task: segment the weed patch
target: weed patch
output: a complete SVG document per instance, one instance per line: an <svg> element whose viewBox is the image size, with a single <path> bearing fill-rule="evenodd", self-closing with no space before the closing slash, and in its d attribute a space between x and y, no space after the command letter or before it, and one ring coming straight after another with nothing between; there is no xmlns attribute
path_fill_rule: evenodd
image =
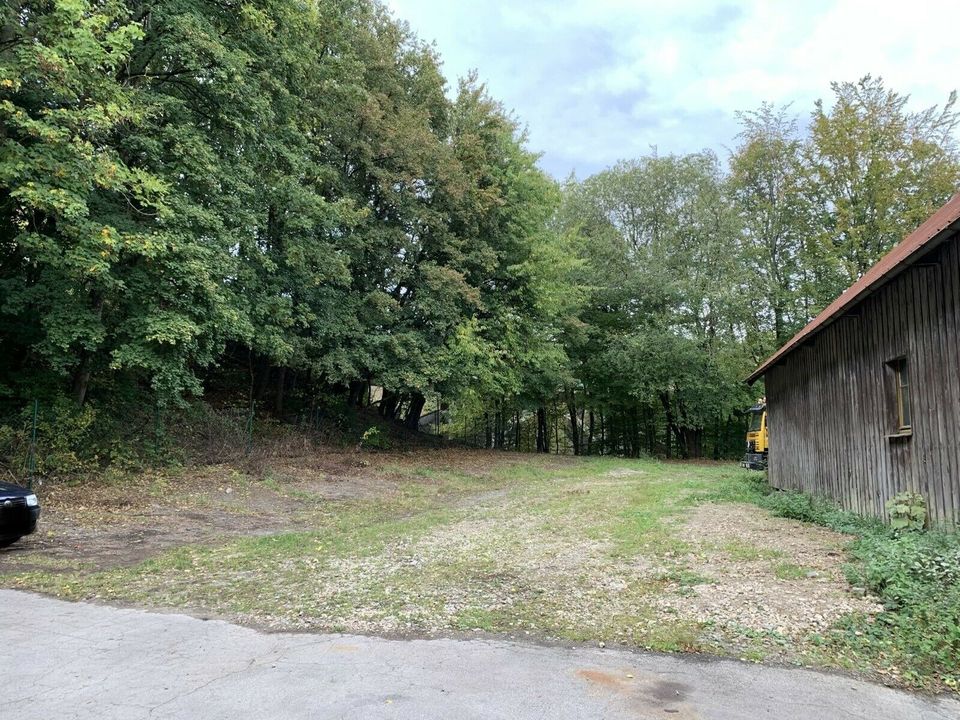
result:
<svg viewBox="0 0 960 720"><path fill-rule="evenodd" d="M843 511L827 502L796 493L775 493L761 499L760 504L777 515L815 523L858 536L849 549L853 561L846 567L850 584L878 597L884 609L879 615L854 614L846 617L827 640L838 652L851 655L862 664L882 665L907 684L920 687L935 683L954 689L960 688L960 536L935 531L895 530L877 521Z"/></svg>

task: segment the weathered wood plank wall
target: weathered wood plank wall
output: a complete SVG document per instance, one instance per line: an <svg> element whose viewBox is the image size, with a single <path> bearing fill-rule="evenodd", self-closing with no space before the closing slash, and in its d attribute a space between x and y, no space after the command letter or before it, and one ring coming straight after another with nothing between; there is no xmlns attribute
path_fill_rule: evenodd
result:
<svg viewBox="0 0 960 720"><path fill-rule="evenodd" d="M765 374L771 441L768 478L775 487L800 490L833 498L846 508L866 515L885 516L885 502L903 489L923 493L933 525L960 527L960 236L955 235L825 329ZM901 356L907 358L911 392L912 436L890 437L898 432L893 372L888 363Z"/></svg>

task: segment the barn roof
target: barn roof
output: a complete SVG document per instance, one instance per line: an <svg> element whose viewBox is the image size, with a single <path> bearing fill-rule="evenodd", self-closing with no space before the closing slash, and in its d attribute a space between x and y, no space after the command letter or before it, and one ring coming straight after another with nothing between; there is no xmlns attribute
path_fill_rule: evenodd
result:
<svg viewBox="0 0 960 720"><path fill-rule="evenodd" d="M908 267L923 249L936 245L946 230L960 219L960 193L958 193L911 234L900 243L790 340L765 361L746 379L751 385L771 368L810 338L867 296L874 292Z"/></svg>

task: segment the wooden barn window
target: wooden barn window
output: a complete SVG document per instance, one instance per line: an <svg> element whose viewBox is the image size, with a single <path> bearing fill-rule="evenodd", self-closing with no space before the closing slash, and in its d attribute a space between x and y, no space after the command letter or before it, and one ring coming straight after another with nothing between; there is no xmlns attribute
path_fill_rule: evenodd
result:
<svg viewBox="0 0 960 720"><path fill-rule="evenodd" d="M910 409L910 385L907 358L901 357L887 363L892 371L895 403L895 415L897 426L897 431L901 433L907 433L911 431L912 425L912 419Z"/></svg>

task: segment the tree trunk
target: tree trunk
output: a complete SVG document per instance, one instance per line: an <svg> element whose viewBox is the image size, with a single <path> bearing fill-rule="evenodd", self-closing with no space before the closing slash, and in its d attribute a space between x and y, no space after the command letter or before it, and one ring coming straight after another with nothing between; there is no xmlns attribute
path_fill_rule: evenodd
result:
<svg viewBox="0 0 960 720"><path fill-rule="evenodd" d="M671 436L677 429L674 420L671 399L668 393L661 393L660 398L665 414L665 421L666 427L665 431L666 455L668 459L672 459L672 445ZM680 439L679 434L677 435L678 443Z"/></svg>
<svg viewBox="0 0 960 720"><path fill-rule="evenodd" d="M686 459L697 459L702 458L703 453L702 448L703 432L703 428L682 428L684 457Z"/></svg>
<svg viewBox="0 0 960 720"><path fill-rule="evenodd" d="M75 402L78 406L82 406L84 403L92 373L92 363L90 354L87 350L83 350L80 364L73 375L72 382L72 396Z"/></svg>
<svg viewBox="0 0 960 720"><path fill-rule="evenodd" d="M547 426L546 408L542 407L538 407L537 412L537 446L536 448L538 453L549 453L549 436Z"/></svg>
<svg viewBox="0 0 960 720"><path fill-rule="evenodd" d="M410 403L405 420L405 425L412 430L417 430L419 427L419 422L425 402L425 398L420 392L416 392L411 395Z"/></svg>
<svg viewBox="0 0 960 720"><path fill-rule="evenodd" d="M493 434L489 412L484 412L485 426L485 443L484 447L487 449L491 449L493 444Z"/></svg>
<svg viewBox="0 0 960 720"><path fill-rule="evenodd" d="M361 407L366 390L366 381L350 381L349 388L348 406L353 407Z"/></svg>
<svg viewBox="0 0 960 720"><path fill-rule="evenodd" d="M559 455L560 453L559 426L559 413L557 413L554 418L554 427L555 449L555 453Z"/></svg>
<svg viewBox="0 0 960 720"><path fill-rule="evenodd" d="M72 392L73 398L77 405L83 405L86 397L92 375L93 365L93 353L85 348L80 351L80 363L72 378ZM102 320L104 305L104 299L96 292L92 292L91 299L98 323Z"/></svg>
<svg viewBox="0 0 960 720"><path fill-rule="evenodd" d="M575 400L575 395L573 391L569 391L567 398L567 406L570 420L571 438L574 456L580 456L580 435L577 411Z"/></svg>
<svg viewBox="0 0 960 720"><path fill-rule="evenodd" d="M287 369L285 366L281 366L278 370L275 389L274 404L274 410L275 414L278 418L282 418L284 401L285 390Z"/></svg>
<svg viewBox="0 0 960 720"><path fill-rule="evenodd" d="M720 427L720 422L719 418L716 418L714 424L714 439L712 456L714 461L719 461L720 457L721 432Z"/></svg>
<svg viewBox="0 0 960 720"><path fill-rule="evenodd" d="M391 420L395 419L398 400L398 394L384 390L383 396L381 400L379 410L380 414L383 418Z"/></svg>
<svg viewBox="0 0 960 720"><path fill-rule="evenodd" d="M587 450L587 455L593 455L594 431L594 412L591 407L588 413L588 427Z"/></svg>
<svg viewBox="0 0 960 720"><path fill-rule="evenodd" d="M606 420L605 415L601 410L600 417L600 456L607 454L606 435Z"/></svg>
<svg viewBox="0 0 960 720"><path fill-rule="evenodd" d="M779 303L775 303L773 308L776 342L778 346L783 345L788 339L785 335L785 330L783 318L784 312L782 307Z"/></svg>

